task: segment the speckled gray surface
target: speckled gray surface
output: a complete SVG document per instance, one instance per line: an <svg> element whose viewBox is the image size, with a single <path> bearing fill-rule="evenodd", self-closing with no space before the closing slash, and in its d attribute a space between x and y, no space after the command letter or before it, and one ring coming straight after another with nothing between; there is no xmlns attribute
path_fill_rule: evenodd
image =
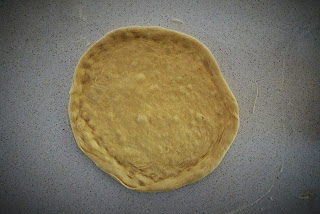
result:
<svg viewBox="0 0 320 214"><path fill-rule="evenodd" d="M0 1L1 26L0 49L1 58L0 93L0 125L1 143L0 148L1 168L0 213L7 213L224 213L228 212L251 213L314 213L320 210L320 72L320 39L320 1L208 1L160 1L121 1L116 3L109 1ZM70 87L75 66L86 49L108 31L128 25L152 25L165 27L187 33L202 41L212 51L239 103L241 125L237 138L220 165L214 172L199 182L171 192L151 194L135 192L127 189L96 167L77 147L70 128L67 111ZM259 90L254 115L252 112L257 83ZM306 194L313 194L307 200L298 197ZM182 20L184 24L172 22L173 17Z"/></svg>

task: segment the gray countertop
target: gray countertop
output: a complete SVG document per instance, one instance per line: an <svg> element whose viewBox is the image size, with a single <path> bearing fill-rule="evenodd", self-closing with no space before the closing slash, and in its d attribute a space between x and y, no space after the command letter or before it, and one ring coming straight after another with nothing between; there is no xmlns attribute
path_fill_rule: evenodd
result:
<svg viewBox="0 0 320 214"><path fill-rule="evenodd" d="M320 50L320 1L314 1L184 1L46 1L13 1L5 0L0 2L1 31L0 44L1 63L0 68L0 156L1 160L0 195L0 213L7 213L225 213L229 212L248 213L307 213L320 212ZM100 170L78 148L71 132L68 115L69 91L75 67L78 61L87 48L106 33L116 28L131 25L149 25L160 26L184 32L202 41L214 54L225 78L238 100L241 125L236 139L222 162L215 171L201 181L174 191L162 193L141 193L129 190ZM184 24L176 22L171 19L180 19ZM252 107L256 98L255 112Z"/></svg>

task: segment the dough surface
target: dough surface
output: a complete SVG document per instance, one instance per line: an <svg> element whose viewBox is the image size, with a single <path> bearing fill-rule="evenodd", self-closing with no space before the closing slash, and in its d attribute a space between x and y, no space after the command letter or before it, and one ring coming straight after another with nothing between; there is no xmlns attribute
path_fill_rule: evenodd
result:
<svg viewBox="0 0 320 214"><path fill-rule="evenodd" d="M70 93L69 114L72 129L77 143L81 150L100 168L112 176L129 189L146 192L153 192L173 190L199 180L213 171L221 161L236 136L239 126L238 106L236 100L224 79L215 60L209 50L197 40L185 34L159 27L146 27L135 26L117 29L107 34L92 46L81 58L76 68Z"/></svg>

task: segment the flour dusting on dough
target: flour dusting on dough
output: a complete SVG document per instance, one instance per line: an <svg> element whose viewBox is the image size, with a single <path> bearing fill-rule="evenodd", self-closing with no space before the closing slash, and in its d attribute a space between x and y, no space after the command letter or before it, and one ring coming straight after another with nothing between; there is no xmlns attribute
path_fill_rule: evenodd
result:
<svg viewBox="0 0 320 214"><path fill-rule="evenodd" d="M101 76L104 70L103 68L100 73L100 74L95 77L95 82L96 82L98 77Z"/></svg>

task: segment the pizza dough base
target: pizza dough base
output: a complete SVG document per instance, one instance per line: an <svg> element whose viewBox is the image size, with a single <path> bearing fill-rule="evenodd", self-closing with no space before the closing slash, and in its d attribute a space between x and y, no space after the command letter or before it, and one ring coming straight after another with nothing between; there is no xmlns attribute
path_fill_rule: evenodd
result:
<svg viewBox="0 0 320 214"><path fill-rule="evenodd" d="M135 26L117 29L107 34L91 47L81 58L74 75L70 96L69 113L72 129L77 143L82 151L102 169L128 188L139 191L150 192L166 191L175 189L199 180L213 171L218 165L233 142L239 127L239 119L237 102L224 79L214 58L208 49L199 41L185 34L158 27L146 27Z"/></svg>

